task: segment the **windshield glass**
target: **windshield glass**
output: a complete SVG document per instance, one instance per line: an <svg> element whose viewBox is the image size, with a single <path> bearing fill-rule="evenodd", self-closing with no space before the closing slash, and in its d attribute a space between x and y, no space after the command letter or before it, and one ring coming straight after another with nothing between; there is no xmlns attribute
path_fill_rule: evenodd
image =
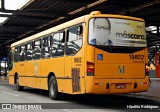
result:
<svg viewBox="0 0 160 112"><path fill-rule="evenodd" d="M136 47L146 47L147 45L146 41L145 28L145 23L143 22L131 20L115 18L91 18L89 22L89 44L95 45L116 46Z"/></svg>

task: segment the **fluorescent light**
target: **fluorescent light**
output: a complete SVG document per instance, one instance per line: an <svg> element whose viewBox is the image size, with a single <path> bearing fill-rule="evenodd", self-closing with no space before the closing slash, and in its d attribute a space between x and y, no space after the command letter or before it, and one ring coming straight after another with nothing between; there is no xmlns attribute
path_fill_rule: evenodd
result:
<svg viewBox="0 0 160 112"><path fill-rule="evenodd" d="M150 31L153 33L157 33L157 31Z"/></svg>
<svg viewBox="0 0 160 112"><path fill-rule="evenodd" d="M157 27L155 26L149 26L149 28L152 32L152 30L157 30Z"/></svg>

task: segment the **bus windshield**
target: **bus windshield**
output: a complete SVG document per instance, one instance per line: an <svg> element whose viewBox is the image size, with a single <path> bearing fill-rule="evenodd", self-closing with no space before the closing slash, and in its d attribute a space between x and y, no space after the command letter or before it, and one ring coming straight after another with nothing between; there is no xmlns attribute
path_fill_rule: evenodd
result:
<svg viewBox="0 0 160 112"><path fill-rule="evenodd" d="M145 23L140 21L130 20L126 19L114 18L93 18L89 20L89 36L88 41L90 45L110 46L114 46L135 47L147 47L146 37L145 32Z"/></svg>

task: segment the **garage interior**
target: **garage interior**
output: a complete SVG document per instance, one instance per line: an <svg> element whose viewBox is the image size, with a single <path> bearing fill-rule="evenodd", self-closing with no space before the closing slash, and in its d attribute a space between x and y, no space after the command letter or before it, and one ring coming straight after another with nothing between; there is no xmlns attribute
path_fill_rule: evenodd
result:
<svg viewBox="0 0 160 112"><path fill-rule="evenodd" d="M101 13L110 14L117 14L130 16L142 18L145 20L146 24L147 43L149 58L149 62L148 63L154 67L155 67L155 56L156 54L160 49L160 0L129 0L131 1L125 0L122 1L118 0L29 0L27 4L26 4L21 8L17 10L13 10L7 9L5 7L5 0L1 0L0 17L8 17L5 21L0 24L0 59L3 60L7 55L9 48L9 47L12 43L32 35L47 29L68 21L78 17L84 15L88 14L93 11L101 11Z"/></svg>

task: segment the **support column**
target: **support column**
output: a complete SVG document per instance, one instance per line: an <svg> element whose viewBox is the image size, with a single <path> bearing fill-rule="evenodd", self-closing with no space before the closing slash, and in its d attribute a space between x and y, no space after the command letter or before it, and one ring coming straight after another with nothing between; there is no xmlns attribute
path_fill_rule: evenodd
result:
<svg viewBox="0 0 160 112"><path fill-rule="evenodd" d="M1 59L0 61L0 80L1 78Z"/></svg>
<svg viewBox="0 0 160 112"><path fill-rule="evenodd" d="M5 10L5 0L1 0L1 9L4 10Z"/></svg>
<svg viewBox="0 0 160 112"><path fill-rule="evenodd" d="M160 36L160 31L158 30L160 30L159 26L160 27L158 24L157 29L157 35ZM160 37L159 36L159 38L160 38Z"/></svg>
<svg viewBox="0 0 160 112"><path fill-rule="evenodd" d="M7 66L7 61L5 61L5 66L4 67L5 71L4 75L6 78L7 74L7 68L6 64Z"/></svg>

